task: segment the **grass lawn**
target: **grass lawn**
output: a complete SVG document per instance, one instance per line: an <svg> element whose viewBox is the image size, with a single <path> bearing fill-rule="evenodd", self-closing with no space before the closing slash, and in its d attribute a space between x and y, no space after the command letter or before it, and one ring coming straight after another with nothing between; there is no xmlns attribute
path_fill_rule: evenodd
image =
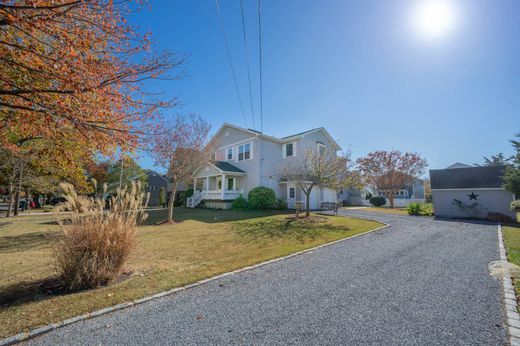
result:
<svg viewBox="0 0 520 346"><path fill-rule="evenodd" d="M255 211L223 211L179 208L175 210L176 225L154 225L159 220L165 219L166 210L149 211L148 224L140 227L138 234L138 246L128 265L128 279L98 289L66 294L56 293L56 282L52 256L52 246L60 238L60 229L52 215L27 216L0 220L0 312L0 337L5 337L32 328L109 306L136 299L162 291L194 282L198 280L322 244L368 231L381 226L375 222L344 217L324 216L314 216L310 221L290 220L287 214Z"/></svg>
<svg viewBox="0 0 520 346"><path fill-rule="evenodd" d="M510 226L504 226L502 229L505 244L507 252L508 261L519 266L520 266L520 225L512 225ZM520 277L513 277L517 297L520 297Z"/></svg>

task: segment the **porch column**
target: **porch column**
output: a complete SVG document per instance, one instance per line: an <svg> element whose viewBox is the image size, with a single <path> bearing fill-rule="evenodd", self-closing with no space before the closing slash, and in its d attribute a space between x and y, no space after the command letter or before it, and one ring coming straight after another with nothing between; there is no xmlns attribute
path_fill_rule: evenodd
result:
<svg viewBox="0 0 520 346"><path fill-rule="evenodd" d="M197 179L198 178L194 177L193 184L193 191L195 192L197 189Z"/></svg>
<svg viewBox="0 0 520 346"><path fill-rule="evenodd" d="M209 191L210 186L209 185L209 176L206 176L205 183L205 190L208 191ZM203 188L204 190L204 187Z"/></svg>
<svg viewBox="0 0 520 346"><path fill-rule="evenodd" d="M226 181L226 175L224 174L222 174L221 191L221 198L223 201L225 197L225 193L226 187L225 185Z"/></svg>

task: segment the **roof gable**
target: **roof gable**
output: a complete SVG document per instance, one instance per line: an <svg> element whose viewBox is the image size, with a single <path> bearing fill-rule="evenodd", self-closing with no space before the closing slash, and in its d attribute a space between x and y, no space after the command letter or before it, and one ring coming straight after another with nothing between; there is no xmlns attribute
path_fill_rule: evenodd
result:
<svg viewBox="0 0 520 346"><path fill-rule="evenodd" d="M252 136L252 137L265 139L277 143L286 143L303 137L310 134L318 131L322 132L327 139L335 146L336 150L341 150L341 147L339 145L330 134L324 127L317 128L305 131L285 137L279 138L272 136L267 135L255 130L243 128L229 123L224 123L215 134L212 138L217 138L223 134L226 128L230 128L241 131L248 134Z"/></svg>

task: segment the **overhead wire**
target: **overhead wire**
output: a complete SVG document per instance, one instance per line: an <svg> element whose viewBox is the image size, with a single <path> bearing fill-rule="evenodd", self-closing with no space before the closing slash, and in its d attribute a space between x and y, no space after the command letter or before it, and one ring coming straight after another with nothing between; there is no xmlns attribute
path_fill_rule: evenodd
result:
<svg viewBox="0 0 520 346"><path fill-rule="evenodd" d="M244 109L240 93L234 67L232 60L228 42L223 23L219 0L215 0L218 15L219 19L219 24L224 40L225 48L229 64L234 82L235 88L239 102L244 122L245 126L248 127L247 120Z"/></svg>
<svg viewBox="0 0 520 346"><path fill-rule="evenodd" d="M253 129L255 129L256 131L255 117L253 99L251 82L250 69L248 49L247 42L247 38L245 22L243 0L240 0L240 5L242 25L242 31L243 35L244 47L245 56L247 72L249 92L250 102L251 114L253 122Z"/></svg>

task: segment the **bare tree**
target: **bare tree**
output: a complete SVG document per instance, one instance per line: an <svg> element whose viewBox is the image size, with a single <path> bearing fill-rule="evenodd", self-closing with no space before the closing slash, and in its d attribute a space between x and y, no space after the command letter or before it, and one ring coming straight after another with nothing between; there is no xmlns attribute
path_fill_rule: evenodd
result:
<svg viewBox="0 0 520 346"><path fill-rule="evenodd" d="M189 183L195 170L201 165L209 161L212 150L209 144L209 137L210 125L204 120L198 116L191 115L189 116L177 116L173 122L163 125L154 137L153 146L153 154L156 165L166 169L169 182L170 197L168 201L168 217L166 222L173 223L173 209L175 196L178 184L182 182Z"/></svg>
<svg viewBox="0 0 520 346"><path fill-rule="evenodd" d="M310 196L314 187L334 189L335 190L347 187L353 187L358 186L360 182L359 175L356 171L349 169L350 161L350 153L342 153L338 155L336 151L332 149L321 152L315 149L305 149L302 155L297 156L280 167L278 175L281 181L293 182L304 192L306 201L305 205L306 209L306 217L310 216Z"/></svg>
<svg viewBox="0 0 520 346"><path fill-rule="evenodd" d="M379 191L383 191L388 198L393 209L394 205L394 197L397 191L401 190L406 184L413 183L413 179L424 173L424 169L427 165L427 161L418 154L409 152L403 153L397 150L390 151L377 151L370 153L365 157L357 160L358 167L360 170L366 183Z"/></svg>

